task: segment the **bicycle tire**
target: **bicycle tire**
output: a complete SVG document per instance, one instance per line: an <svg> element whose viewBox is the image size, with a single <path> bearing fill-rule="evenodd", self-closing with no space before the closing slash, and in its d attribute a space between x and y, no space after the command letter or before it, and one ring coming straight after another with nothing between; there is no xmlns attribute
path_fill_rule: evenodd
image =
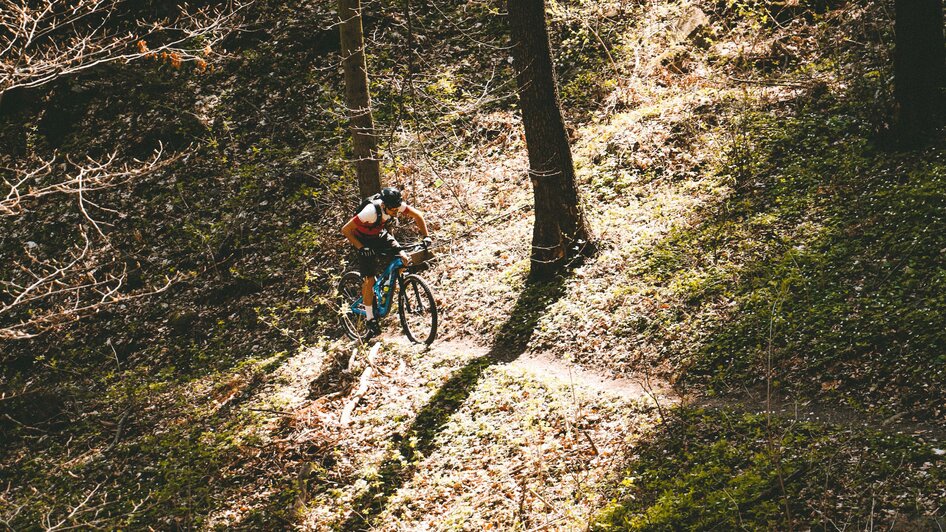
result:
<svg viewBox="0 0 946 532"><path fill-rule="evenodd" d="M364 316L357 315L351 311L351 305L361 296L362 276L356 271L349 271L343 275L338 284L337 290L340 301L340 318L341 324L347 336L352 339L359 341L364 339L367 333L366 325Z"/></svg>
<svg viewBox="0 0 946 532"><path fill-rule="evenodd" d="M423 279L413 274L404 277L400 287L398 300L399 306L399 316L404 333L411 342L429 345L435 340L437 335L438 317L436 302L432 291ZM409 322L408 315L421 318L416 325Z"/></svg>

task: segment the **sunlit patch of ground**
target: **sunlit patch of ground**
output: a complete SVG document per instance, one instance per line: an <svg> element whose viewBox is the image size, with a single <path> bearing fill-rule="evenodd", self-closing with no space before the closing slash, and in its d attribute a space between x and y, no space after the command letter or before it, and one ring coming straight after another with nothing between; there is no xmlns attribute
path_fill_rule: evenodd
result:
<svg viewBox="0 0 946 532"><path fill-rule="evenodd" d="M304 408L304 413L297 415L296 431L319 430L331 434L332 446L329 460L323 460L308 488L312 494L303 516L309 528L319 529L328 523L343 520L358 493L358 488L366 485L365 478L371 478L388 453L394 434L404 432L420 409L454 370L476 355L472 350L460 349L447 353L402 346L396 342L384 344L373 363L368 366L365 351L358 353L351 369L360 379L367 367L373 368L367 391L352 410L347 424L342 423L343 412L353 398L351 392L316 399Z"/></svg>
<svg viewBox="0 0 946 532"><path fill-rule="evenodd" d="M530 528L547 524L552 529L584 528L595 511L606 505L602 489L626 449L657 420L652 400L643 394L599 389L600 380L590 380L576 374L576 379L564 380L560 372L538 373L533 363L490 366L483 372L463 404L435 434L431 452L415 462L403 485L390 486L390 498L372 522L386 530L423 529L428 528L466 530ZM337 468L343 465L351 474L333 483L329 472L322 487L312 483L311 490L318 492L306 503L306 528L317 530L330 529L348 518L354 502L378 479L379 471L399 453L398 437L429 398L457 368L486 351L452 343L423 353L412 353L386 343L387 355L379 355L378 376L355 410L349 426L339 425L341 415L350 395L320 404L316 423L335 427Z"/></svg>
<svg viewBox="0 0 946 532"><path fill-rule="evenodd" d="M487 372L476 390L438 436L439 449L425 460L409 483L396 493L380 520L388 530L435 528L444 530L527 529L545 525L552 529L584 528L594 511L602 506L602 484L617 465L615 457L654 421L649 409L638 402L634 402L553 379L547 379L516 367L498 367Z"/></svg>

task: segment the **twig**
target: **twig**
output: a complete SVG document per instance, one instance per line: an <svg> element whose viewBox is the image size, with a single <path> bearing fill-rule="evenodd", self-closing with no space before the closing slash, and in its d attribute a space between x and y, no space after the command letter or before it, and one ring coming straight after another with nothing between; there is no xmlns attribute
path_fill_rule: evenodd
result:
<svg viewBox="0 0 946 532"><path fill-rule="evenodd" d="M26 429L48 434L48 431L35 427L27 425L11 417L8 413L4 413L3 416L17 425L22 427Z"/></svg>
<svg viewBox="0 0 946 532"><path fill-rule="evenodd" d="M154 173L182 156L165 157L163 144L159 146L148 160L117 165L117 151L99 160L86 157L85 161L77 162L68 156L62 164L58 158L42 159L13 168L1 167L0 171L13 176L1 180L8 189L6 196L0 199L0 217L16 217L25 212L29 203L53 195L72 195L77 199L79 211L87 223L78 227L78 242L58 257L44 258L37 243L25 242L21 259L13 263L19 274L0 281L10 298L0 304L0 316L28 316L19 323L0 327L0 339L18 339L29 338L97 311L104 306L164 291L173 281L161 288L146 290L130 295L118 292L125 286L128 266L126 262L117 259L105 260L115 253L103 229L108 224L93 216L93 210L111 213L118 212L90 200L88 193L108 189ZM94 230L93 239L89 237L88 225Z"/></svg>
<svg viewBox="0 0 946 532"><path fill-rule="evenodd" d="M641 385L644 391L651 399L655 405L662 424L666 424L666 420L663 408L656 393L654 391L650 379L650 373L649 369L645 369L643 375L643 380L641 381Z"/></svg>
<svg viewBox="0 0 946 532"><path fill-rule="evenodd" d="M751 85L770 86L781 86L793 88L802 89L811 87L811 83L805 83L794 81L773 80L755 79L750 79L730 77L729 79L734 82Z"/></svg>
<svg viewBox="0 0 946 532"><path fill-rule="evenodd" d="M54 525L50 525L49 515L46 516L45 521L46 527L46 532L49 532L57 530L62 530L65 523L77 515L82 508L86 506L91 499L99 489L103 483L99 483L91 490L83 501L77 505L64 517L60 521Z"/></svg>
<svg viewBox="0 0 946 532"><path fill-rule="evenodd" d="M122 8L123 0L98 0L78 3L61 0L46 0L36 7L17 0L0 0L0 77L0 94L17 87L39 87L64 76L73 75L104 64L163 58L176 68L185 62L195 62L201 70L206 68L206 59L212 56L212 47L241 26L239 14L248 4L229 2L223 8L205 8L183 13L175 20L138 21L137 31L110 33L105 24L114 10ZM100 24L85 25L76 23L98 15L102 20ZM148 48L149 39L155 48Z"/></svg>
<svg viewBox="0 0 946 532"><path fill-rule="evenodd" d="M115 435L111 443L103 450L103 455L109 452L116 446L120 439L122 432L124 424L129 415L131 411L131 407L128 407L123 414L118 422Z"/></svg>
<svg viewBox="0 0 946 532"><path fill-rule="evenodd" d="M17 394L7 395L7 392L0 393L0 402L10 400L17 399L24 396L33 394L38 393L39 390L28 390L24 388L24 390Z"/></svg>
<svg viewBox="0 0 946 532"><path fill-rule="evenodd" d="M775 318L781 307L788 285L783 281L778 297L773 301L770 311L770 316L765 366L766 378L766 431L768 438L769 450L776 462L776 473L781 492L781 496L789 530L794 530L794 525L785 484L782 460L781 444L777 447L771 425L772 405L772 360L774 348L774 336Z"/></svg>
<svg viewBox="0 0 946 532"><path fill-rule="evenodd" d="M291 416L294 414L290 412L285 412L280 410L260 408L249 408L246 410L257 412L271 413L284 416Z"/></svg>
<svg viewBox="0 0 946 532"><path fill-rule="evenodd" d="M359 400L368 390L373 369L369 364L365 369L361 376L358 389L344 408L340 419L340 423L342 426L346 426L350 423L352 414Z"/></svg>
<svg viewBox="0 0 946 532"><path fill-rule="evenodd" d="M161 287L127 295L117 293L123 283L124 275L104 281L92 281L87 284L72 287L68 290L52 290L52 287L60 286L63 282L59 280L50 285L50 291L45 294L34 297L20 303L36 300L66 292L72 292L72 300L59 305L51 305L51 309L10 326L0 328L0 339L13 340L32 338L61 325L75 321L92 314L105 307L119 303L123 303L164 292L180 279L180 275L167 279L166 284ZM100 297L90 302L83 303L80 297L83 291L96 292L95 288L103 286L107 282L116 283L102 292L97 292ZM11 312L12 304L0 308L0 315ZM92 272L87 272L86 277L91 276Z"/></svg>
<svg viewBox="0 0 946 532"><path fill-rule="evenodd" d="M556 523L566 518L563 514L548 521L543 524L530 529L526 532L537 532L543 530Z"/></svg>
<svg viewBox="0 0 946 532"><path fill-rule="evenodd" d="M585 430L584 429L580 429L581 433L584 435L591 446L593 451L596 456L600 455L600 453L597 447L591 437L589 433Z"/></svg>
<svg viewBox="0 0 946 532"><path fill-rule="evenodd" d="M550 503L538 493L530 487L526 485L526 489L527 489L540 500L549 508L556 511L556 513L560 513L558 508Z"/></svg>
<svg viewBox="0 0 946 532"><path fill-rule="evenodd" d="M600 36L594 27L589 23L582 18L582 21L585 26L592 34L601 46L605 52L610 63L614 71L615 75L619 75L620 73L619 67L613 57L609 48Z"/></svg>

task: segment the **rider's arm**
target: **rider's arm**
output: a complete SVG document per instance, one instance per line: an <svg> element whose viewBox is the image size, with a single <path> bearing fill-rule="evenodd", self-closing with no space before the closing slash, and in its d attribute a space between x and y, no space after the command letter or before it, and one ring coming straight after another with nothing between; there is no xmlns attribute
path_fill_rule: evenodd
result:
<svg viewBox="0 0 946 532"><path fill-rule="evenodd" d="M406 208L403 213L411 218L417 226L420 231L422 237L426 237L429 236L428 231L424 217L422 212L419 211L410 206L406 206Z"/></svg>
<svg viewBox="0 0 946 532"><path fill-rule="evenodd" d="M341 232L346 238L356 249L360 249L363 247L363 243L356 237L355 232L356 226L354 218L351 220L342 227Z"/></svg>

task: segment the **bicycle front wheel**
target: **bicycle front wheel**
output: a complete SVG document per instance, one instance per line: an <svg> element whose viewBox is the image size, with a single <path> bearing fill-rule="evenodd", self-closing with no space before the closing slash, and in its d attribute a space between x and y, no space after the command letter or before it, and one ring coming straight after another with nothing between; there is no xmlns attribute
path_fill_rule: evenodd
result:
<svg viewBox="0 0 946 532"><path fill-rule="evenodd" d="M432 291L422 279L415 275L406 275L403 280L399 294L399 315L402 327L409 340L415 343L421 343L429 345L436 339L438 320L436 303Z"/></svg>
<svg viewBox="0 0 946 532"><path fill-rule="evenodd" d="M338 290L340 310L340 321L347 335L354 340L361 340L367 335L367 329L365 315L353 312L352 307L362 296L362 277L357 271L350 271L343 275L338 285Z"/></svg>

